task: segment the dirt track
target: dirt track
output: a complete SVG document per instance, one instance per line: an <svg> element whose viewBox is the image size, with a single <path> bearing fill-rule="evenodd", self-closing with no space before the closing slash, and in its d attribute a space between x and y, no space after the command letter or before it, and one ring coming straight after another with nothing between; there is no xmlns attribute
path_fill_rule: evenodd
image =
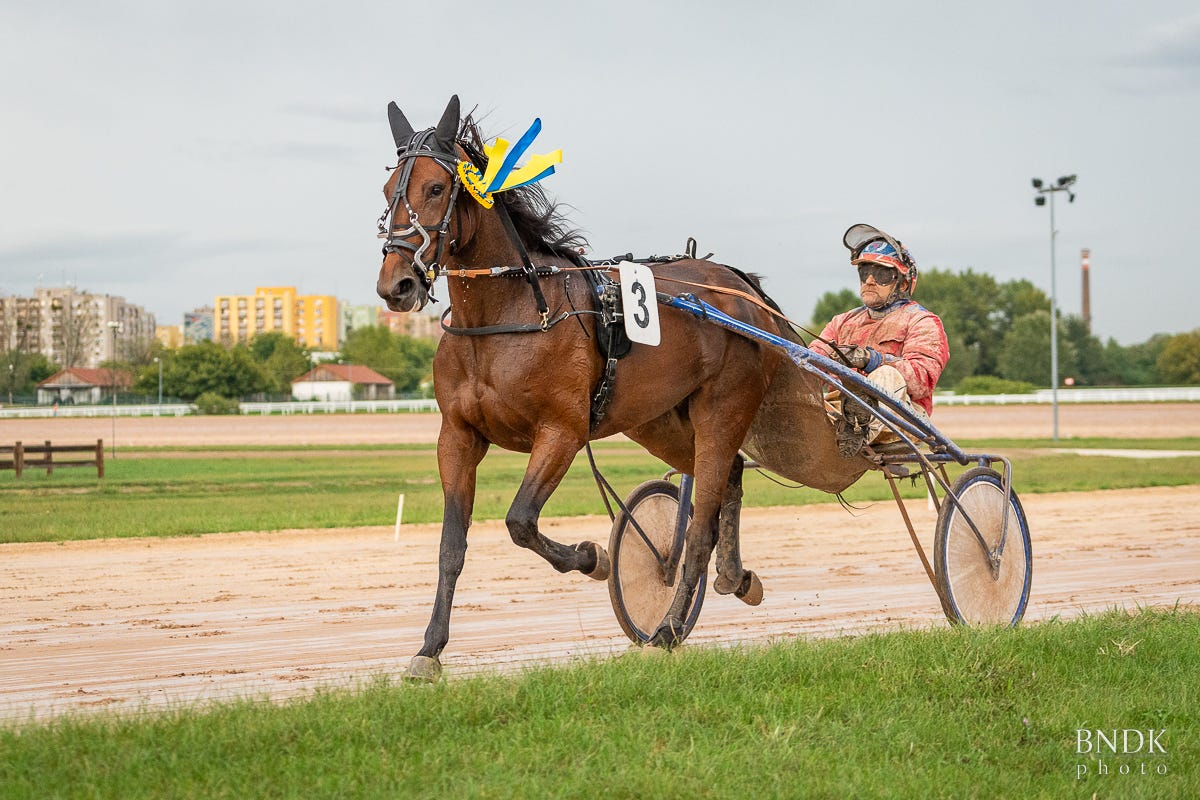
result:
<svg viewBox="0 0 1200 800"><path fill-rule="evenodd" d="M334 415L317 414L267 417L208 417L116 418L115 425L117 448L133 446L262 445L400 444L436 443L439 414L380 414ZM1200 435L1200 403L1166 403L1158 404L1090 404L1060 405L1059 431L1061 438L1107 436L1129 438L1162 438ZM1046 405L1014 406L947 406L935 408L933 423L953 439L1021 437L1051 437L1052 427L1051 407ZM27 441L93 442L101 438L109 448L113 439L114 421L108 417L88 418L0 419L0 442Z"/></svg>
<svg viewBox="0 0 1200 800"><path fill-rule="evenodd" d="M2 545L0 564L0 719L99 708L136 709L237 694L285 697L326 684L343 684L402 669L421 641L433 594L438 525L403 526L397 543L391 527L319 531L249 532L189 538ZM836 505L744 511L744 560L762 576L768 596L755 610L711 593L691 643L754 642L795 635L826 635L887 627L946 625L894 506L883 502L851 516ZM1193 486L1023 497L1033 536L1035 582L1027 620L1120 606L1200 603L1200 485ZM449 675L627 651L628 646L613 617L605 587L576 574L559 575L535 556L512 545L500 522L476 523L456 602L451 642L442 659ZM1153 413L1090 414L1093 424L1111 427L1126 417L1127 436L1200 435L1200 406L1183 406L1179 414ZM290 418L332 437L339 421L369 426L340 431L335 441L351 443L419 417ZM544 521L544 532L559 541L608 540L607 517ZM973 409L951 430L956 437L988 436L997 409ZM197 444L164 424L184 420L155 420L141 442L168 445ZM252 435L295 444L298 429L256 419ZM934 515L918 502L913 509L917 530L932 532ZM24 434L28 439L66 437L59 430ZM119 420L133 444L137 421ZM13 425L0 425L0 439L15 438ZM938 421L951 431L950 413ZM202 443L217 444L210 430Z"/></svg>

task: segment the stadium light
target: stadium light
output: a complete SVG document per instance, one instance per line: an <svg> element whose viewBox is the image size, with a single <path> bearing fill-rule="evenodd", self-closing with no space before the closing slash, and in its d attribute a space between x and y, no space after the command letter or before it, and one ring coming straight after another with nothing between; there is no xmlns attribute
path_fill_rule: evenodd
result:
<svg viewBox="0 0 1200 800"><path fill-rule="evenodd" d="M1058 442L1058 400L1057 396L1058 382L1057 323L1056 284L1056 234L1054 211L1054 193L1062 191L1068 194L1069 202L1073 202L1076 196L1070 189L1075 183L1078 176L1074 174L1059 177L1054 185L1047 186L1040 178L1032 178L1032 184L1037 192L1034 202L1038 206L1045 206L1049 196L1051 241L1050 253L1051 345L1051 365L1053 436L1053 441Z"/></svg>

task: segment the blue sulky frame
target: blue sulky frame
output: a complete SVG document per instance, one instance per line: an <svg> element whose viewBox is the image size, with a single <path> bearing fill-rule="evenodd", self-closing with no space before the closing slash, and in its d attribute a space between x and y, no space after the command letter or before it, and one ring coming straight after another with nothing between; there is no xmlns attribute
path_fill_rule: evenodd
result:
<svg viewBox="0 0 1200 800"><path fill-rule="evenodd" d="M689 294L675 296L659 292L656 297L659 303L684 312L748 338L779 348L799 367L814 374L831 387L840 391L845 401L854 402L880 421L908 446L909 452L880 456L879 464L886 477L925 570L939 596L938 582L921 545L894 480L909 475L906 463L917 466L925 480L931 497L941 510L934 484L942 488L942 502L952 502L970 528L990 566L993 579L997 579L1007 538L1011 496L1011 463L1005 457L989 454L968 454L928 422L918 418L909 409L857 372L801 345L743 322ZM992 549L952 489L944 466L952 462L965 466L974 462L981 467L989 467L998 462L1002 465L1003 514L1000 539ZM690 475L681 477L680 516L675 528L676 543L664 568L670 581L681 553L692 484ZM859 394L873 398L878 405L867 403ZM922 452L921 445L928 447L928 452Z"/></svg>

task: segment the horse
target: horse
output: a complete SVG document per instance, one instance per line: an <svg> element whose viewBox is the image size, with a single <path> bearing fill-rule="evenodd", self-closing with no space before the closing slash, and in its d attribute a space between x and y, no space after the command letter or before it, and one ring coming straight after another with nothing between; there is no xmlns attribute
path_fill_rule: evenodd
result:
<svg viewBox="0 0 1200 800"><path fill-rule="evenodd" d="M436 450L444 501L436 594L423 645L408 666L409 679L433 681L440 677L456 582L464 564L476 486L477 468L491 445L531 456L505 521L512 542L539 555L560 573L574 571L604 581L610 570L608 554L598 542L558 543L539 531L539 513L587 442L621 433L675 469L694 476L694 516L688 529L680 589L650 645L669 648L678 641L700 577L717 549L716 591L756 603L762 596L761 581L741 564L737 539L743 450L770 470L828 491L840 491L866 471L866 461L841 457L823 405L821 380L794 366L780 351L665 307L660 313L661 345L634 344L616 364L611 397L599 420L593 413L593 398L609 363L596 346L604 331L595 309L596 292L583 278L582 240L536 183L496 194L491 209L466 195L459 172L460 161L486 169L481 137L473 119L460 120L459 99L452 96L437 126L417 132L394 101L387 110L398 161L383 189L388 206L380 222L384 251L376 291L391 311L418 311L430 302L436 276L445 275L450 314L434 358L434 392L443 416ZM770 310L779 308L763 293L757 278L727 266L692 257L651 265L657 286L690 292L723 312L756 326L795 336Z"/></svg>

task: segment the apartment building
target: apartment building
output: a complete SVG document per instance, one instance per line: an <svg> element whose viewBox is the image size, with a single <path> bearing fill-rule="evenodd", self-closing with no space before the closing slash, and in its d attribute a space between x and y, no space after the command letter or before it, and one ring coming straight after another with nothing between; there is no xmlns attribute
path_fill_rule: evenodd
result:
<svg viewBox="0 0 1200 800"><path fill-rule="evenodd" d="M224 295L214 298L212 339L227 345L245 342L262 333L279 332L312 349L333 351L338 348L340 323L337 300L332 296L298 295L294 287L258 287L253 295Z"/></svg>
<svg viewBox="0 0 1200 800"><path fill-rule="evenodd" d="M183 332L183 339L185 344L193 344L203 341L213 341L214 313L212 307L205 306L184 313Z"/></svg>
<svg viewBox="0 0 1200 800"><path fill-rule="evenodd" d="M24 352L39 352L65 368L74 367L94 368L106 361L132 359L154 339L156 327L155 317L140 306L128 303L123 297L87 292L69 286L53 288L37 288L33 297L0 297L0 350L15 349Z"/></svg>

